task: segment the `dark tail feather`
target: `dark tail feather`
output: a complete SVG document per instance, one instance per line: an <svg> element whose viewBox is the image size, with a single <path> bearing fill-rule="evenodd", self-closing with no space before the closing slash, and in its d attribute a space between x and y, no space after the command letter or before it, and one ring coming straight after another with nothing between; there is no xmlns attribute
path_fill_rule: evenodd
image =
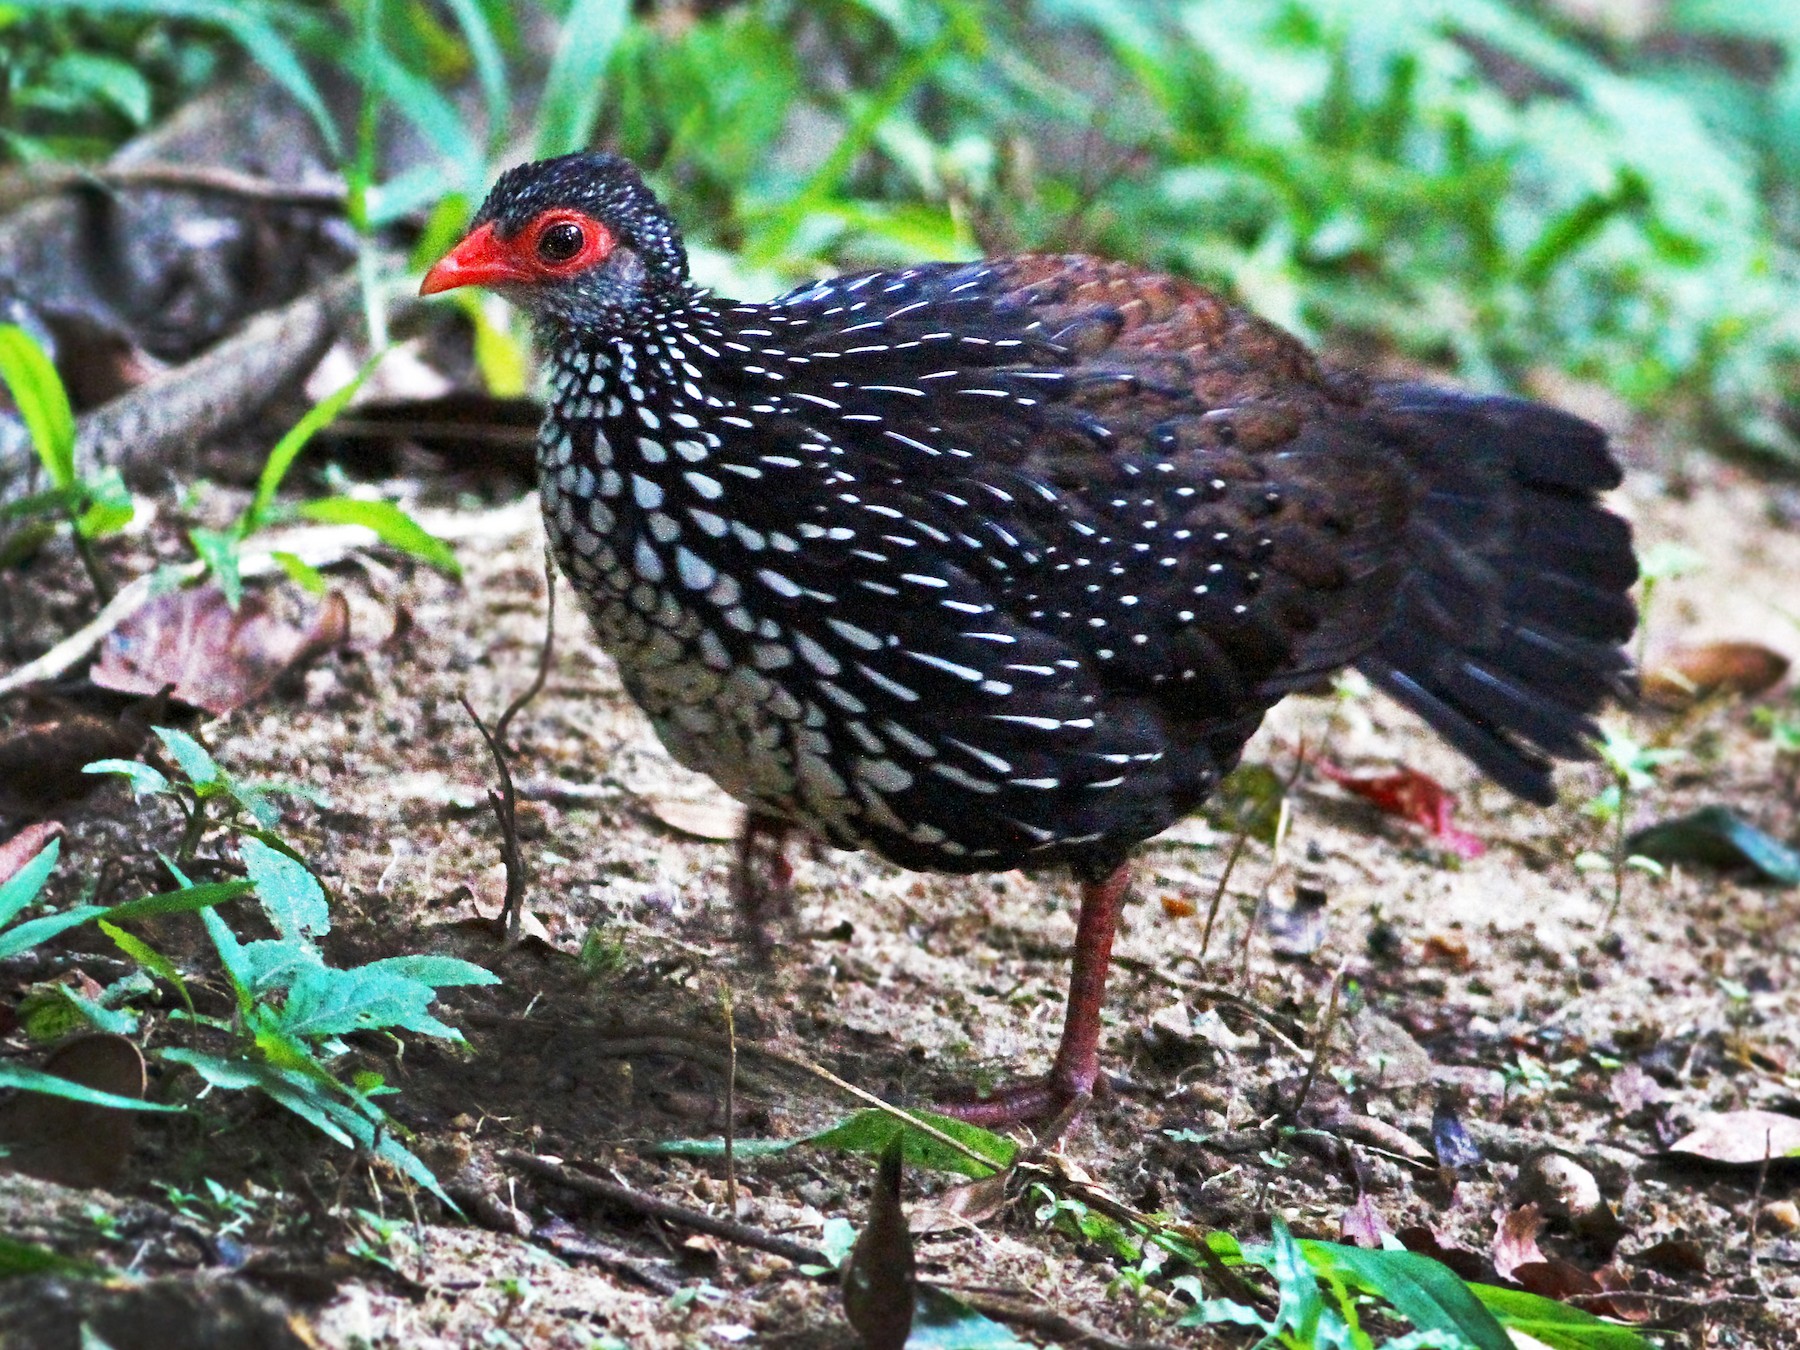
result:
<svg viewBox="0 0 1800 1350"><path fill-rule="evenodd" d="M1598 494L1617 485L1621 476L1602 431L1577 417L1520 399L1473 396L1420 385L1392 384L1374 391L1379 416L1431 485L1408 531L1412 565L1387 630L1357 665L1373 682L1424 717L1448 741L1506 789L1533 802L1553 802L1552 759L1588 757L1598 730L1590 716L1607 697L1629 686L1627 643L1637 617L1628 590L1638 575L1629 526L1598 503Z"/></svg>

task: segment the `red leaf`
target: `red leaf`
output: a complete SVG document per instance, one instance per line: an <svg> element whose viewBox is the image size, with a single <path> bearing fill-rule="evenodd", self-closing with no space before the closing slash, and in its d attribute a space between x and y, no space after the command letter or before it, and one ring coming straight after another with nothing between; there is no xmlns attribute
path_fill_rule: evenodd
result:
<svg viewBox="0 0 1800 1350"><path fill-rule="evenodd" d="M1485 844L1475 836L1457 828L1452 820L1456 805L1455 796L1433 779L1419 771L1404 767L1393 773L1373 776L1357 776L1323 759L1313 761L1325 776L1352 793L1371 802L1384 812L1421 825L1460 857L1473 858L1485 852Z"/></svg>

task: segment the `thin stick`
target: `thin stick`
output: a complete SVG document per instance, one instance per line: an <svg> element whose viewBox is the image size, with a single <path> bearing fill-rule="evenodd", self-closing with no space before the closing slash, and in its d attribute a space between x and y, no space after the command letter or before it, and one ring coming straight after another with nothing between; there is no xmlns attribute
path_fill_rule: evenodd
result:
<svg viewBox="0 0 1800 1350"><path fill-rule="evenodd" d="M1330 1039L1336 1025L1341 989L1349 960L1347 956L1339 965L1332 979L1327 1004L1303 1080L1288 1113L1291 1119L1297 1119L1306 1101L1317 1075L1320 1065L1328 1051Z"/></svg>
<svg viewBox="0 0 1800 1350"><path fill-rule="evenodd" d="M822 1252L738 1222L724 1219L584 1173L519 1150L505 1150L498 1155L501 1161L569 1188L637 1213L739 1245L766 1251L800 1265L831 1265Z"/></svg>
<svg viewBox="0 0 1800 1350"><path fill-rule="evenodd" d="M556 577L554 562L550 548L547 544L544 551L545 576L547 589L546 629L536 673L532 683L510 703L500 717L494 729L494 738L504 747L507 743L507 729L515 714L532 701L544 688L551 664L554 647L555 627Z"/></svg>
<svg viewBox="0 0 1800 1350"><path fill-rule="evenodd" d="M1207 953L1214 927L1215 920L1231 876L1240 858L1249 837L1250 825L1247 819L1234 838L1233 846L1210 902L1203 930L1202 943L1197 959L1203 963Z"/></svg>
<svg viewBox="0 0 1800 1350"><path fill-rule="evenodd" d="M722 984L720 992L728 1040L728 1067L726 1080L724 1154L726 1172L727 1202L731 1216L735 1220L739 1213L737 1181L734 1146L735 1126L735 1094L737 1074L737 1042L735 1032L735 1020L729 984Z"/></svg>
<svg viewBox="0 0 1800 1350"><path fill-rule="evenodd" d="M509 943L518 941L525 886L525 871L517 832L515 791L505 755L498 741L475 711L466 696L458 694L459 700L485 742L495 763L502 788L497 792L490 788L486 794L502 833L501 851L506 875L505 897L501 916Z"/></svg>
<svg viewBox="0 0 1800 1350"><path fill-rule="evenodd" d="M1756 1237L1763 1193L1770 1162L1772 1147L1772 1130L1765 1129L1765 1150L1758 1174L1751 1205L1747 1236L1747 1245L1750 1269L1754 1275L1758 1269L1758 1258L1756 1246Z"/></svg>

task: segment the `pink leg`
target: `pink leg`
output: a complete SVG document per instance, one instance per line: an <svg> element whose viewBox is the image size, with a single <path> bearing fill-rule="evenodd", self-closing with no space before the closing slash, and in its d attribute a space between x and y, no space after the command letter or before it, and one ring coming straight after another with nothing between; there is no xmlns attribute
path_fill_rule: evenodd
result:
<svg viewBox="0 0 1800 1350"><path fill-rule="evenodd" d="M1130 864L1122 864L1102 882L1083 882L1063 1035L1050 1073L1044 1079L1011 1085L986 1098L939 1104L941 1112L987 1128L1058 1117L1074 1102L1092 1095L1099 1080L1098 1044L1108 968L1117 924L1130 883Z"/></svg>
<svg viewBox="0 0 1800 1350"><path fill-rule="evenodd" d="M794 827L779 818L752 811L747 817L737 843L737 851L731 875L730 894L737 913L741 937L766 956L774 946L769 930L773 921L791 918L793 869L786 856L786 841Z"/></svg>

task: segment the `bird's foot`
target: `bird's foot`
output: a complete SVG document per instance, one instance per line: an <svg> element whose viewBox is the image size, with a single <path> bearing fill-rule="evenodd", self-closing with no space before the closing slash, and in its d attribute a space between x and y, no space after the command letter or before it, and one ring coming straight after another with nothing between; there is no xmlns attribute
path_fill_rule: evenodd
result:
<svg viewBox="0 0 1800 1350"><path fill-rule="evenodd" d="M737 916L739 937L762 959L767 959L776 945L771 929L791 922L794 915L792 890L793 868L786 855L786 841L794 827L777 818L752 812L745 820L731 874L730 897Z"/></svg>
<svg viewBox="0 0 1800 1350"><path fill-rule="evenodd" d="M935 1102L932 1110L985 1129L998 1129L1022 1125L1046 1126L1039 1143L1053 1142L1078 1117L1094 1097L1110 1095L1110 1085L1096 1067L1085 1074L1069 1074L1056 1069L1043 1077L1010 1084L982 1097L961 1097Z"/></svg>

